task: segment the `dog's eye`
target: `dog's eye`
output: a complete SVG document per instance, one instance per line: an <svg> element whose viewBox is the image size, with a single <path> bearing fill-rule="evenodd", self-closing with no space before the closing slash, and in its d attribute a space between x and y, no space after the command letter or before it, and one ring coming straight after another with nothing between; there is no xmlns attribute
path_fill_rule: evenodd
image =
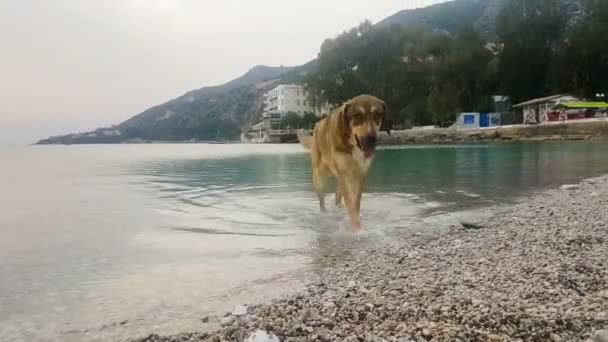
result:
<svg viewBox="0 0 608 342"><path fill-rule="evenodd" d="M373 119L376 121L382 120L381 119L383 115L383 113L378 111L374 111L372 114Z"/></svg>
<svg viewBox="0 0 608 342"><path fill-rule="evenodd" d="M353 115L352 120L353 124L360 124L364 122L364 115L360 113L356 113L358 114Z"/></svg>

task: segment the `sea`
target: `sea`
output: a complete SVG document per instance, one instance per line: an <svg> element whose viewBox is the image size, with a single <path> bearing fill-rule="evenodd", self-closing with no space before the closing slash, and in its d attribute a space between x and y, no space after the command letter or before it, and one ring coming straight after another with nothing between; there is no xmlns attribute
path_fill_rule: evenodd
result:
<svg viewBox="0 0 608 342"><path fill-rule="evenodd" d="M321 214L312 189L309 154L298 145L195 144L126 144L118 145L87 145L0 147L0 341L117 341L153 333L166 334L206 329L201 318L230 311L234 305L261 303L299 290L319 264L319 256L351 239L344 209L333 205L332 184L328 185L329 212ZM447 227L464 218L482 214L495 205L506 205L547 189L608 173L608 143L596 141L562 141L400 146L379 149L368 177L362 208L365 244L379 244L397 234Z"/></svg>

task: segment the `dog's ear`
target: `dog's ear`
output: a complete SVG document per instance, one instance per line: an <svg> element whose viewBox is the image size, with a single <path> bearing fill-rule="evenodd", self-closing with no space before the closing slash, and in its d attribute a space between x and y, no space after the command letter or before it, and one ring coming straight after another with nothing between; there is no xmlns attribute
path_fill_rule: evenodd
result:
<svg viewBox="0 0 608 342"><path fill-rule="evenodd" d="M380 105L381 104L383 108L383 112L386 117L387 110L387 106L385 102L384 101L380 101Z"/></svg>
<svg viewBox="0 0 608 342"><path fill-rule="evenodd" d="M383 117L381 130L386 131L389 136L392 129L393 129L393 125L392 118L388 115L388 111L386 103L382 101L380 101L382 106L383 106Z"/></svg>
<svg viewBox="0 0 608 342"><path fill-rule="evenodd" d="M350 138L350 114L351 106L348 102L343 104L337 114L337 119L336 121L337 125L337 129L339 132L340 137L341 137L345 144L347 144L347 142Z"/></svg>
<svg viewBox="0 0 608 342"><path fill-rule="evenodd" d="M351 106L349 103L345 103L343 106L341 113L342 117L341 118L342 124L344 128L348 128L350 125L350 112Z"/></svg>

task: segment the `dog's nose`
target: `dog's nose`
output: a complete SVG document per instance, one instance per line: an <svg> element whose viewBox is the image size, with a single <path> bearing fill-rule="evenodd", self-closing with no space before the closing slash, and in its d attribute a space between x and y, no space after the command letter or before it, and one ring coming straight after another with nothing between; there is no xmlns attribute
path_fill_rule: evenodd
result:
<svg viewBox="0 0 608 342"><path fill-rule="evenodd" d="M369 135L364 139L363 144L363 146L365 150L371 150L375 148L377 143L377 137L374 135Z"/></svg>

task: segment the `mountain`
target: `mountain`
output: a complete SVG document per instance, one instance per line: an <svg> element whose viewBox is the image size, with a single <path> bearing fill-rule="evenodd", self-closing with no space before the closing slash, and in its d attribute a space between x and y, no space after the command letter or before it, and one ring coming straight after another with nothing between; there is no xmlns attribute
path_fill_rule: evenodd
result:
<svg viewBox="0 0 608 342"><path fill-rule="evenodd" d="M456 33L463 27L467 25L472 25L487 38L491 39L495 37L497 19L503 6L507 5L511 0L454 0L416 9L404 10L388 17L376 24L377 27L386 27L394 24L401 25L423 25L434 29L447 31L451 33ZM557 0L556 3L559 9L568 19L567 25L571 25L583 16L584 0Z"/></svg>
<svg viewBox="0 0 608 342"><path fill-rule="evenodd" d="M203 88L191 91L182 96L151 108L118 125L108 128L101 128L91 132L65 135L41 140L38 144L112 143L135 141L172 141L238 139L239 134L259 119L262 111L263 93L279 83L301 83L304 75L316 67L318 61L314 60L298 67L280 67L256 66L242 76L223 85ZM434 29L455 32L466 25L473 25L489 40L495 35L497 18L503 5L512 0L456 0L421 8L401 11L377 23L375 27L381 28L392 25L424 25ZM560 6L569 14L570 22L581 16L582 0L557 0Z"/></svg>
<svg viewBox="0 0 608 342"><path fill-rule="evenodd" d="M377 27L383 27L393 25L423 25L434 29L447 31L453 33L457 32L461 28L466 25L479 25L486 21L492 22L499 12L493 10L499 7L501 0L456 0L454 1L446 2L422 8L406 10L401 11L383 20L376 24ZM488 25L487 30L490 31L494 28Z"/></svg>
<svg viewBox="0 0 608 342"><path fill-rule="evenodd" d="M184 140L218 140L222 138L235 138L239 136L241 128L252 121L261 110L262 102L262 94L279 81L277 77L293 69L289 67L278 67L256 66L240 77L221 86L209 87L191 91L178 98L158 106L151 108L117 126L128 138L140 138L146 140L161 140L165 141Z"/></svg>
<svg viewBox="0 0 608 342"><path fill-rule="evenodd" d="M91 132L79 133L53 137L39 141L38 144L118 143L132 140L173 141L234 139L238 137L242 127L251 123L261 111L262 103L262 94L278 82L281 75L290 75L289 71L295 71L303 67L272 67L259 65L250 70L242 76L227 83L219 86L206 87L188 92L180 97L150 108L120 124L109 128L100 128Z"/></svg>

